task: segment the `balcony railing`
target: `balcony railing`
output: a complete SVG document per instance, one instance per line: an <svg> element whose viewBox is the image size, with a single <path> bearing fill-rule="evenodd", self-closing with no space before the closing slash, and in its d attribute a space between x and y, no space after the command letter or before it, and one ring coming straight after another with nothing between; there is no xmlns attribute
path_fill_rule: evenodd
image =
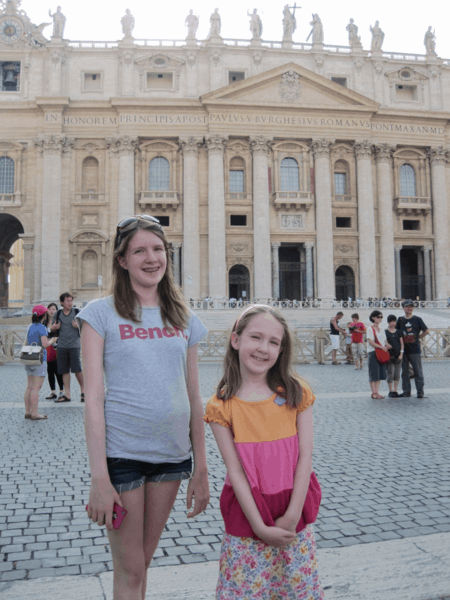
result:
<svg viewBox="0 0 450 600"><path fill-rule="evenodd" d="M356 195L344 194L334 194L333 199L334 203L347 203L356 202Z"/></svg>
<svg viewBox="0 0 450 600"><path fill-rule="evenodd" d="M415 215L420 213L427 214L431 209L431 199L428 197L403 197L399 196L394 198L394 206L398 213L411 214Z"/></svg>
<svg viewBox="0 0 450 600"><path fill-rule="evenodd" d="M296 208L300 207L308 211L313 203L313 193L306 191L277 191L274 195L274 206L282 206L289 210L289 208Z"/></svg>
<svg viewBox="0 0 450 600"><path fill-rule="evenodd" d="M252 194L241 192L231 192L225 195L227 200L232 200L230 201L239 200L251 200L252 198Z"/></svg>
<svg viewBox="0 0 450 600"><path fill-rule="evenodd" d="M21 195L17 193L12 193L8 194L0 194L0 207L20 207L22 206L21 199Z"/></svg>
<svg viewBox="0 0 450 600"><path fill-rule="evenodd" d="M168 208L176 209L179 203L179 199L177 191L141 191L140 195L139 204L142 205L148 206L152 208L160 208L164 210Z"/></svg>
<svg viewBox="0 0 450 600"><path fill-rule="evenodd" d="M105 193L87 192L83 192L81 193L74 193L73 204L105 204Z"/></svg>

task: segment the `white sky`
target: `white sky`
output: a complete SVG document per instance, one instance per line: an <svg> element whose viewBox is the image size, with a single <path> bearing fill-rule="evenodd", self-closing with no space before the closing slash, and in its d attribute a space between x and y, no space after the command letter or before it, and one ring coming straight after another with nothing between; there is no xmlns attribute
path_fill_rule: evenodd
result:
<svg viewBox="0 0 450 600"><path fill-rule="evenodd" d="M256 7L263 20L263 40L282 41L282 11L287 0L258 0L254 2L238 0L168 0L162 3L149 0L52 0L53 4L46 0L22 0L21 8L25 10L32 21L37 24L51 21L48 15L49 7L54 13L59 3L67 19L64 38L72 40L112 41L122 38L121 20L126 8L130 9L136 21L133 37L141 39L184 39L188 32L183 22L191 7L201 19L197 35L197 39L205 39L209 30L209 17L217 6L222 19L222 38L250 39L248 11ZM435 28L437 54L443 58L450 58L450 37L448 33L450 10L450 4L444 0L377 0L370 2L363 0L297 0L302 9L296 11L297 29L294 35L294 42L305 42L310 30L311 14L317 12L323 22L325 44L338 45L348 45L348 35L345 28L351 18L355 20L365 50L369 50L371 38L369 27L378 19L385 36L383 51L424 54L424 35L429 25ZM52 27L43 30L47 38L51 36Z"/></svg>

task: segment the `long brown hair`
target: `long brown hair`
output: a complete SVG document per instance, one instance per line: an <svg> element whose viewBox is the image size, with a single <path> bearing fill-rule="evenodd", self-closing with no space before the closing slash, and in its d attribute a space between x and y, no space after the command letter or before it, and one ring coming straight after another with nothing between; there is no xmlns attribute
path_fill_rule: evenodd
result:
<svg viewBox="0 0 450 600"><path fill-rule="evenodd" d="M172 249L163 231L158 225L146 220L137 217L137 226L128 233L122 234L120 243L113 253L111 294L113 295L116 312L123 318L137 323L141 323L141 310L138 306L138 297L131 284L128 270L122 268L117 258L125 256L130 242L138 230L143 229L150 231L160 238L164 245L167 265L164 275L158 285L158 291L160 302L161 315L165 328L169 325L183 331L188 326L189 312L180 289L174 282L171 257Z"/></svg>
<svg viewBox="0 0 450 600"><path fill-rule="evenodd" d="M277 309L264 305L257 305L245 310L237 320L233 327L232 332L240 336L252 318L259 314L268 313L275 317L282 326L284 331L281 347L281 351L276 362L267 373L267 384L272 391L286 398L287 403L292 407L297 407L302 400L303 390L300 378L294 370L292 365L293 343L289 327L284 317ZM239 353L231 344L231 334L224 360L224 374L217 387L216 394L219 399L225 400L229 399L237 393L242 383L239 360Z"/></svg>

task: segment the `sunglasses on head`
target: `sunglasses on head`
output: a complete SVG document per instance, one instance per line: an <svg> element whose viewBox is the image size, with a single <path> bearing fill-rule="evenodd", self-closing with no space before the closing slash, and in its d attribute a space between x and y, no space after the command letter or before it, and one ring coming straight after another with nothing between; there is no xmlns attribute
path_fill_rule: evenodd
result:
<svg viewBox="0 0 450 600"><path fill-rule="evenodd" d="M124 219L117 225L115 243L115 249L117 249L124 235L128 233L137 227L139 219L143 220L148 221L158 227L159 231L164 231L158 219L150 215L143 215L138 215L130 217Z"/></svg>

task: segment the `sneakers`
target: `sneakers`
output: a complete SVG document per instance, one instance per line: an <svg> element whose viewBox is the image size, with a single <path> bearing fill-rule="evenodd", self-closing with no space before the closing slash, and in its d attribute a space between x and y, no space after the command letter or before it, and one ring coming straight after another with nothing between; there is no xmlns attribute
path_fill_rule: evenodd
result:
<svg viewBox="0 0 450 600"><path fill-rule="evenodd" d="M421 399L424 398L424 392L420 392L417 394L417 398Z"/></svg>
<svg viewBox="0 0 450 600"><path fill-rule="evenodd" d="M400 396L399 395L397 392L393 391L391 392L389 392L388 397L392 398L396 398Z"/></svg>
<svg viewBox="0 0 450 600"><path fill-rule="evenodd" d="M404 392L398 397L411 397L411 393L405 392Z"/></svg>

